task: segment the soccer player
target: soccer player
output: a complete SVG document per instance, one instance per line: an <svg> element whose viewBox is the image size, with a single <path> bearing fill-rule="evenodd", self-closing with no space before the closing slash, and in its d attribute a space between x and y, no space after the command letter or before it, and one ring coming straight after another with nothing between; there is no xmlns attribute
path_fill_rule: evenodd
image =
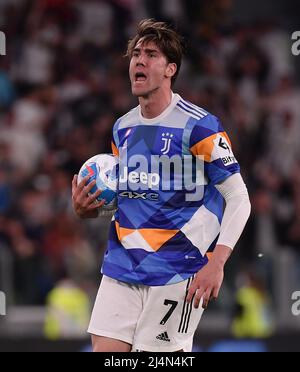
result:
<svg viewBox="0 0 300 372"><path fill-rule="evenodd" d="M210 300L218 297L224 275L224 267L245 226L250 213L250 204L247 189L240 174L240 169L233 153L230 141L218 118L173 92L172 87L180 70L183 51L181 37L165 23L146 19L139 24L137 35L128 43L129 71L133 95L139 98L139 106L117 121L113 129L112 151L123 165L120 176L123 180L118 192L118 208L112 220L108 245L102 268L103 277L92 315L88 332L92 334L93 350L106 352L115 351L175 352L192 350L193 337L203 312ZM167 178L158 162L161 157L168 159L189 157L202 159L203 184L196 193L185 186L180 189L175 188L176 180L184 178L175 163L169 172L171 188L166 188ZM77 175L73 180L73 205L78 216L82 218L96 217L103 204L95 202L101 191L94 195L88 195L94 183L87 185L88 177L77 186ZM147 169L147 165L137 167L142 158L154 167ZM192 169L195 174L197 167L193 166L183 166L183 170Z"/></svg>

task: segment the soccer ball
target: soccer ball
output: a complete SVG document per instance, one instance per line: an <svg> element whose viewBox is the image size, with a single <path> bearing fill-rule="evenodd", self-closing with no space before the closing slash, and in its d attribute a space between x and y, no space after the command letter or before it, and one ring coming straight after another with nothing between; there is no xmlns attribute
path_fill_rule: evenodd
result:
<svg viewBox="0 0 300 372"><path fill-rule="evenodd" d="M93 194L99 190L103 190L101 194L97 199L100 203L103 199L107 200L102 209L108 211L112 211L117 209L117 198L118 176L118 158L111 154L100 154L91 158L84 163L79 172L78 179L78 185L84 177L90 176L87 185L96 180L96 184L91 191L91 194Z"/></svg>

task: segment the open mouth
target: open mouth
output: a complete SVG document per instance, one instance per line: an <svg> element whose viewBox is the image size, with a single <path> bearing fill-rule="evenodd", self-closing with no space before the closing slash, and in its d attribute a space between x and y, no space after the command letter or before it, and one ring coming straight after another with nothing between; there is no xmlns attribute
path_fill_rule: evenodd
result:
<svg viewBox="0 0 300 372"><path fill-rule="evenodd" d="M147 78L145 74L141 72L139 72L135 74L135 81L138 82L145 82Z"/></svg>

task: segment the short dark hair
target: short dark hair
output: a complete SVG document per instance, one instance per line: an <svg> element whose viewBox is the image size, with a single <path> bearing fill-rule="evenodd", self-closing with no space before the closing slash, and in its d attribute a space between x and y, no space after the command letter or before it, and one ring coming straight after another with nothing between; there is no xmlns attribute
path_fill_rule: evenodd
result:
<svg viewBox="0 0 300 372"><path fill-rule="evenodd" d="M162 53L166 56L168 63L174 63L177 65L177 69L176 73L172 78L172 85L176 81L181 67L184 48L183 45L183 38L173 29L165 22L158 22L153 19L146 19L139 23L136 36L128 42L127 56L131 58L134 50L139 41L141 41L144 43L154 42L158 46Z"/></svg>

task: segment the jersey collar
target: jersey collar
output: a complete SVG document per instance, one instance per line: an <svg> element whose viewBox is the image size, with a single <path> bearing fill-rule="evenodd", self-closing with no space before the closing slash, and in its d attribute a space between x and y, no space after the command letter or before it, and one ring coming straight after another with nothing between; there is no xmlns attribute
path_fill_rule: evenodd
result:
<svg viewBox="0 0 300 372"><path fill-rule="evenodd" d="M151 119L147 119L142 116L141 107L142 106L138 106L139 116L139 118L142 123L149 124L154 124L162 121L166 116L170 114L180 100L181 99L180 95L176 94L175 95L172 91L172 100L170 104L160 115L156 117Z"/></svg>

